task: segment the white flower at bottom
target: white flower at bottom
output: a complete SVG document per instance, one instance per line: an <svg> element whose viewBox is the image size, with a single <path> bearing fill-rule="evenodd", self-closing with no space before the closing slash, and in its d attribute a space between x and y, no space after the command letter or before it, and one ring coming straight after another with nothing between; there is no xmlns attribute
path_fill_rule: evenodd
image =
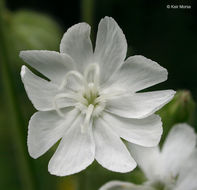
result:
<svg viewBox="0 0 197 190"><path fill-rule="evenodd" d="M99 190L156 190L152 188L153 187L142 185L137 185L132 183L120 181L111 181L107 183L102 186ZM161 190L163 190L162 188Z"/></svg>
<svg viewBox="0 0 197 190"><path fill-rule="evenodd" d="M52 51L22 51L19 56L31 66L47 78L48 80L33 74L26 66L22 66L21 75L25 88L30 99L35 107L39 111L33 115L29 123L28 140L28 149L30 154L33 158L37 158L43 154L54 144L61 138L60 144L49 163L49 172L56 175L63 176L75 173L84 169L96 159L102 166L110 170L118 172L128 172L132 170L136 167L136 163L131 156L121 139L122 138L128 141L142 146L149 147L157 145L160 139L162 132L162 124L159 116L153 114L156 111L171 100L175 92L171 90L137 93L138 91L164 81L167 79L167 70L160 66L155 62L142 56L133 56L124 61L126 56L127 46L126 40L124 34L115 21L111 18L105 17L99 24L95 50L94 53L90 39L90 28L88 24L84 23L80 23L73 26L64 34L60 46L60 53Z"/></svg>
<svg viewBox="0 0 197 190"><path fill-rule="evenodd" d="M149 148L144 148L137 145L130 145L131 153L144 173L148 180L142 185L135 185L131 183L112 181L104 185L100 190L150 190L193 190L197 189L197 179L196 181L197 173L197 158L196 139L196 135L191 127L186 124L178 124L172 128L160 152L159 147Z"/></svg>

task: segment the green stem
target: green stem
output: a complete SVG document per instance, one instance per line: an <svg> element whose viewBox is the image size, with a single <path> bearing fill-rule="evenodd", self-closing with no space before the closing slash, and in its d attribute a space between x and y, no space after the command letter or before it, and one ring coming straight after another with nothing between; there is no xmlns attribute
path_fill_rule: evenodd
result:
<svg viewBox="0 0 197 190"><path fill-rule="evenodd" d="M87 22L90 26L92 26L93 29L91 35L92 33L92 36L93 40L95 35L94 26L94 2L95 4L94 0L81 0L81 18L83 22Z"/></svg>
<svg viewBox="0 0 197 190"><path fill-rule="evenodd" d="M82 0L81 3L81 13L82 21L84 21L91 25L92 26L94 18L93 19L94 7L94 0Z"/></svg>
<svg viewBox="0 0 197 190"><path fill-rule="evenodd" d="M32 173L30 160L27 156L27 152L25 144L26 144L24 136L24 130L23 132L22 128L24 125L24 123L20 109L17 102L16 94L16 90L15 90L11 72L11 70L9 67L9 62L8 43L12 43L5 38L8 38L6 31L6 25L4 21L4 16L3 18L5 11L4 4L3 0L0 0L0 60L1 66L0 70L2 79L4 86L4 95L6 99L5 103L10 113L9 112L8 122L11 122L10 129L10 131L13 137L13 143L15 147L16 155L17 160L19 168L18 169L20 177L23 187L24 190L35 190L34 175Z"/></svg>

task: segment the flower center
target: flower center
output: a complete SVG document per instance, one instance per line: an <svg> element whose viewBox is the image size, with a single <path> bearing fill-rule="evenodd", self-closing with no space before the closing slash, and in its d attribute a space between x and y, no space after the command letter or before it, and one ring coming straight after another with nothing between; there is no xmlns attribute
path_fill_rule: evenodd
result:
<svg viewBox="0 0 197 190"><path fill-rule="evenodd" d="M88 84L88 88L87 88L85 92L84 90L83 97L84 98L87 100L86 106L87 104L87 106L91 104L95 106L98 105L98 101L96 101L99 96L100 96L98 90L95 86L94 83L90 83Z"/></svg>
<svg viewBox="0 0 197 190"><path fill-rule="evenodd" d="M100 94L99 92L100 88L99 84L100 70L99 66L96 64L92 64L86 67L83 75L77 71L69 71L65 76L59 88L61 92L57 94L54 98L53 102L54 108L57 112L59 116L64 117L65 117L64 113L62 112L61 108L64 108L60 105L57 104L60 99L67 98L74 100L75 104L75 106L81 113L85 115L84 121L81 127L81 131L84 132L90 124L91 120L95 117L96 117L100 116L105 107L105 96ZM71 76L78 80L80 87L76 90L67 91L67 85L68 81Z"/></svg>

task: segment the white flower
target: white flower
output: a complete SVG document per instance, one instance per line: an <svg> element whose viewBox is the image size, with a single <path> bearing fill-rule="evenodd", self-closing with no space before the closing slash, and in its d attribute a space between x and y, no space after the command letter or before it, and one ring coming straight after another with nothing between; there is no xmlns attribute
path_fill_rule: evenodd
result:
<svg viewBox="0 0 197 190"><path fill-rule="evenodd" d="M105 17L99 24L95 50L93 51L92 45L90 39L90 26L85 23L80 23L73 26L64 34L60 46L60 53L52 51L22 51L19 56L32 67L45 76L48 80L40 77L34 74L25 66L22 67L21 74L25 88L30 99L35 107L39 111L33 115L29 123L28 140L28 149L30 154L33 158L37 158L43 154L55 143L61 138L61 142L49 163L49 172L56 175L63 176L75 173L84 169L96 159L102 166L110 170L120 172L127 172L132 170L136 167L136 163L131 156L121 138L133 143L148 147L154 146L158 144L162 131L162 124L159 116L152 114L172 99L174 91L170 90L139 93L136 92L166 80L167 78L167 70L160 66L155 62L142 56L133 56L124 61L126 56L127 46L126 40L124 34L115 21L111 18Z"/></svg>
<svg viewBox="0 0 197 190"><path fill-rule="evenodd" d="M100 190L137 190L135 189L144 190L193 190L197 190L197 179L196 181L197 173L197 160L196 139L196 135L191 127L186 124L178 124L172 128L161 150L158 146L153 148L144 148L137 145L130 145L131 154L132 154L147 178L148 180L142 185L136 185L129 183L114 181L112 181L103 186Z"/></svg>
<svg viewBox="0 0 197 190"><path fill-rule="evenodd" d="M99 190L156 190L152 188L152 187L140 185L136 185L132 183L120 181L111 181L102 186ZM158 189L161 190L165 190L163 189Z"/></svg>

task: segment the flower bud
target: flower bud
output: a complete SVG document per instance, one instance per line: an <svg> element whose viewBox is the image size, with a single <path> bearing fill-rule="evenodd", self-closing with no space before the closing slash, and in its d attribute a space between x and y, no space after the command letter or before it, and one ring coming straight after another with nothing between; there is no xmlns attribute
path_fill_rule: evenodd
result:
<svg viewBox="0 0 197 190"><path fill-rule="evenodd" d="M166 136L169 131L174 124L179 123L187 123L193 125L194 119L194 114L196 105L194 101L190 92L191 91L185 90L178 90L173 100L165 106L159 111L157 113L161 116L163 124L163 134L161 142L162 143Z"/></svg>

